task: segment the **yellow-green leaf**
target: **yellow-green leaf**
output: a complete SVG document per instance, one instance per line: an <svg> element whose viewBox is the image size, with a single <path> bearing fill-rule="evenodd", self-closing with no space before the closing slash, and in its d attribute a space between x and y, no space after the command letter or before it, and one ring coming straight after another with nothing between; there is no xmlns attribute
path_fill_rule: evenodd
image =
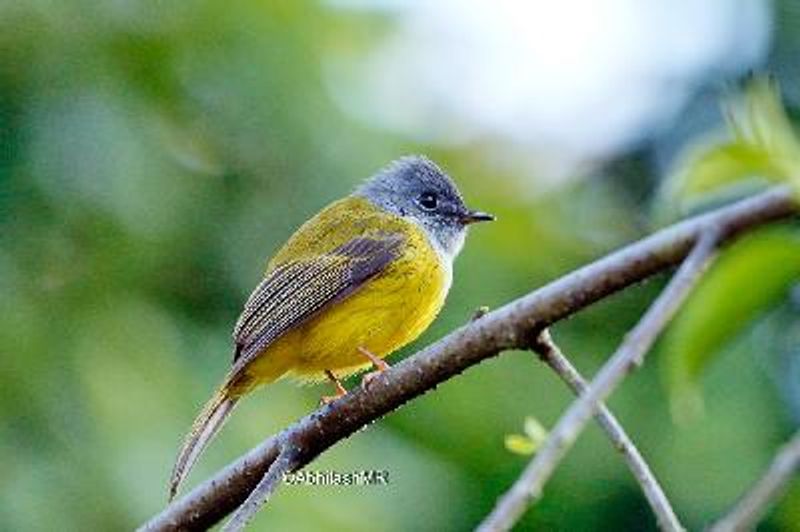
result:
<svg viewBox="0 0 800 532"><path fill-rule="evenodd" d="M529 416L524 419L524 431L528 438L538 444L536 445L543 443L547 437L548 433L547 431L536 418Z"/></svg>
<svg viewBox="0 0 800 532"><path fill-rule="evenodd" d="M759 78L750 82L743 94L729 99L724 106L728 126L725 140L706 141L689 148L665 188L671 201L696 201L702 196L745 179L758 179L791 184L800 198L800 141L782 104L779 91L774 82L764 78Z"/></svg>
<svg viewBox="0 0 800 532"><path fill-rule="evenodd" d="M548 432L537 419L531 416L527 416L524 421L523 429L525 434L510 434L505 436L505 447L510 451L516 454L527 455L533 454L547 438Z"/></svg>
<svg viewBox="0 0 800 532"><path fill-rule="evenodd" d="M722 186L746 179L760 178L765 179L772 177L778 179L783 172L781 163L776 161L774 156L760 147L744 143L732 142L696 148L696 152L688 157L692 160L686 170L687 175L679 178L682 186L679 194L687 199L712 192Z"/></svg>
<svg viewBox="0 0 800 532"><path fill-rule="evenodd" d="M505 441L504 441L506 449L513 453L521 455L531 455L536 451L539 445L526 436L518 434L510 434L505 436Z"/></svg>

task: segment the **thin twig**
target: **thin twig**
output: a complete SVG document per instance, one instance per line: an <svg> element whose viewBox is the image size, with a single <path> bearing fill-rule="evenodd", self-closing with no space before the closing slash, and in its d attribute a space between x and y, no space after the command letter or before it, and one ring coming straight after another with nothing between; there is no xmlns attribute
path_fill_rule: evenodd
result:
<svg viewBox="0 0 800 532"><path fill-rule="evenodd" d="M209 528L240 505L256 486L278 454L278 447L291 438L299 450L298 467L302 467L332 446L408 401L418 397L468 368L509 348L527 348L524 341L534 329L546 327L622 289L667 269L682 261L695 244L699 236L711 228L719 229L723 239L728 240L747 230L795 215L798 209L788 189L780 187L666 228L509 303L454 331L434 344L397 364L372 381L368 391L358 389L310 414L232 463L188 494L172 503L141 528L148 530L196 530Z"/></svg>
<svg viewBox="0 0 800 532"><path fill-rule="evenodd" d="M601 404L631 370L640 365L644 356L685 299L715 254L718 240L716 229L710 228L701 238L668 285L625 339L611 359L606 363L586 390L570 407L555 426L548 438L510 490L504 494L478 529L482 532L509 530L525 512L528 506L540 498L545 484Z"/></svg>
<svg viewBox="0 0 800 532"><path fill-rule="evenodd" d="M235 512L223 529L223 532L240 532L267 501L287 473L297 465L295 455L288 448L280 451L278 457L272 464L260 482L243 503Z"/></svg>
<svg viewBox="0 0 800 532"><path fill-rule="evenodd" d="M622 455L640 486L657 519L660 530L676 532L684 530L662 488L639 451L616 418L602 402L595 416L601 428L605 431L613 445ZM542 360L568 385L578 397L585 392L587 385L585 380L570 362L551 338L549 332L546 328L538 337L532 346L537 352Z"/></svg>
<svg viewBox="0 0 800 532"><path fill-rule="evenodd" d="M710 532L740 532L753 529L755 525L763 516L773 502L779 498L786 488L793 476L800 472L800 431L797 431L791 439L778 451L769 467L761 478L757 482L722 519L718 521L710 528Z"/></svg>

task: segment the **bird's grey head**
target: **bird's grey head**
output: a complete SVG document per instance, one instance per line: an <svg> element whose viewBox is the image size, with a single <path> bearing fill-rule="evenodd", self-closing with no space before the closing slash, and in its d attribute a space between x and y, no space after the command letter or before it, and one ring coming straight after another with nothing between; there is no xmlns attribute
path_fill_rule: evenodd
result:
<svg viewBox="0 0 800 532"><path fill-rule="evenodd" d="M412 220L425 229L433 244L451 260L458 254L463 245L467 226L474 222L493 220L493 216L482 212L470 210L465 204L452 179L430 160L421 156L406 156L391 163L357 188L355 194L366 198L376 205L392 213Z"/></svg>

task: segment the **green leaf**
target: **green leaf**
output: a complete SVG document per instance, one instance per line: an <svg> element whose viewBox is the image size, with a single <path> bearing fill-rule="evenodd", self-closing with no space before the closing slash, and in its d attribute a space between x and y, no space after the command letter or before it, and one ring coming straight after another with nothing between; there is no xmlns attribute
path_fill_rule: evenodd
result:
<svg viewBox="0 0 800 532"><path fill-rule="evenodd" d="M504 441L506 449L513 453L521 455L531 455L537 450L538 446L536 443L526 436L518 434L510 434L505 436L505 440Z"/></svg>
<svg viewBox="0 0 800 532"><path fill-rule="evenodd" d="M524 419L524 433L534 442L540 444L544 442L548 435L547 431L536 418L529 416Z"/></svg>
<svg viewBox="0 0 800 532"><path fill-rule="evenodd" d="M505 436L505 447L510 451L516 454L525 455L530 455L536 452L548 436L548 432L541 424L538 420L533 417L529 416L524 419L524 435L518 434L510 434Z"/></svg>
<svg viewBox="0 0 800 532"><path fill-rule="evenodd" d="M674 415L679 418L693 415L701 405L698 384L699 377L720 350L751 321L782 298L800 277L800 234L788 227L764 229L743 238L728 249L704 278L675 320L665 340L665 353Z"/></svg>
<svg viewBox="0 0 800 532"><path fill-rule="evenodd" d="M771 176L780 176L782 172L781 165L775 161L773 156L759 147L744 143L738 143L734 142L696 148L696 153L690 156L692 160L685 177L679 178L682 182L681 195L688 199L711 192L722 186L746 179L751 179L755 176L767 179Z"/></svg>
<svg viewBox="0 0 800 532"><path fill-rule="evenodd" d="M667 181L665 190L669 200L680 202L702 200L703 196L738 182L755 179L790 184L800 199L800 142L782 104L779 91L775 83L765 78L757 78L749 83L743 94L729 99L723 106L727 121L727 138L720 142L718 133L715 140L702 142L689 148L671 178Z"/></svg>

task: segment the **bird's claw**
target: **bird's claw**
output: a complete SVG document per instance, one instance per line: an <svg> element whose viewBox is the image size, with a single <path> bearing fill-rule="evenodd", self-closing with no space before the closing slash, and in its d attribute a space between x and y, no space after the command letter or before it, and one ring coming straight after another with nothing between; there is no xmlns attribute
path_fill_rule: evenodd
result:
<svg viewBox="0 0 800 532"><path fill-rule="evenodd" d="M320 398L319 405L320 407L325 406L346 395L346 393L343 393L334 395L327 396L323 396Z"/></svg>
<svg viewBox="0 0 800 532"><path fill-rule="evenodd" d="M363 375L361 382L361 387L363 390L367 390L372 382L378 377L384 373L385 369L374 370Z"/></svg>

